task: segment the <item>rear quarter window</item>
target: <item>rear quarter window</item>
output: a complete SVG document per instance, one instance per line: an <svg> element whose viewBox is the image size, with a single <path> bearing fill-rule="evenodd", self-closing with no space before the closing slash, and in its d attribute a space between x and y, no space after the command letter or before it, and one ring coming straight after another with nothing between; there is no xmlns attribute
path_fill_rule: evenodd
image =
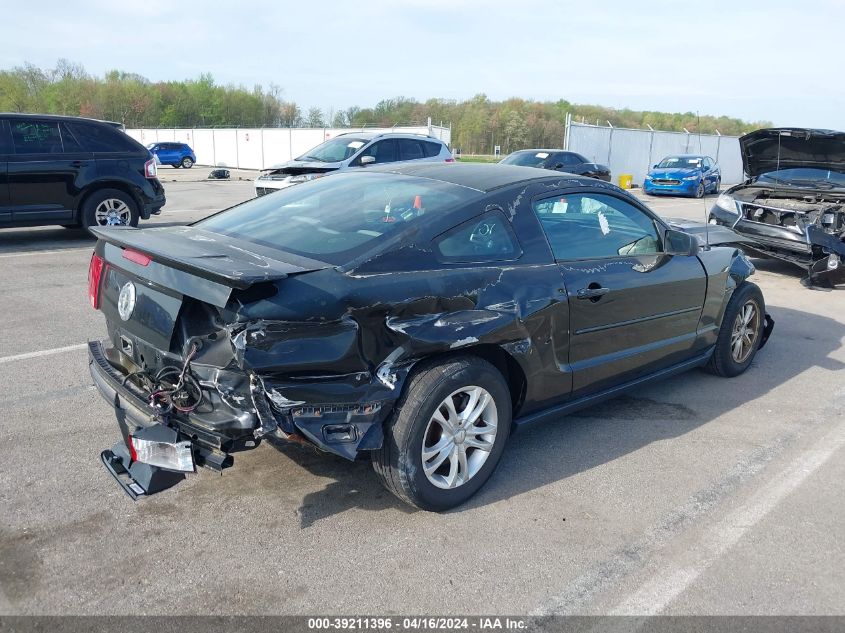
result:
<svg viewBox="0 0 845 633"><path fill-rule="evenodd" d="M436 252L440 260L447 263L475 263L493 261L511 261L517 259L522 255L522 251L504 215L498 211L491 211L479 217L474 218L444 233L434 240Z"/></svg>
<svg viewBox="0 0 845 633"><path fill-rule="evenodd" d="M422 144L424 146L425 152L426 157L435 157L439 155L441 151L442 146L440 144L426 141L423 141Z"/></svg>
<svg viewBox="0 0 845 633"><path fill-rule="evenodd" d="M74 121L70 121L65 124L75 138L87 152L108 153L127 152L138 153L144 149L123 132L110 126L93 123Z"/></svg>

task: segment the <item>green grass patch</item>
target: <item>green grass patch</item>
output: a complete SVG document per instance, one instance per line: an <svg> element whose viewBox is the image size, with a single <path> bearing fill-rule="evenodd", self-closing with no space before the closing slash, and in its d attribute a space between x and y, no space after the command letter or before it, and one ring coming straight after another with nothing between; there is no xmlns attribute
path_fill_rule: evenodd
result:
<svg viewBox="0 0 845 633"><path fill-rule="evenodd" d="M469 155L465 154L460 157L459 161L469 163L496 163L500 161L504 156L482 155Z"/></svg>

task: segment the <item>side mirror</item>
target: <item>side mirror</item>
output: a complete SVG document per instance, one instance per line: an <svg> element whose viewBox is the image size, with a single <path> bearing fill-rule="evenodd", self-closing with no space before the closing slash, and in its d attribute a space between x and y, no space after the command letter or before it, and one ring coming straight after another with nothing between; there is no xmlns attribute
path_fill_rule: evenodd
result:
<svg viewBox="0 0 845 633"><path fill-rule="evenodd" d="M366 155L361 157L360 162L361 166L363 166L376 163L375 162L375 157L370 155Z"/></svg>
<svg viewBox="0 0 845 633"><path fill-rule="evenodd" d="M684 256L693 256L697 254L699 250L699 244L697 239L691 234L669 228L664 235L664 250L666 254Z"/></svg>
<svg viewBox="0 0 845 633"><path fill-rule="evenodd" d="M564 169L562 168L564 167L563 163L556 163L553 169L556 170Z"/></svg>
<svg viewBox="0 0 845 633"><path fill-rule="evenodd" d="M652 168L654 169L658 168L658 164L654 164Z"/></svg>

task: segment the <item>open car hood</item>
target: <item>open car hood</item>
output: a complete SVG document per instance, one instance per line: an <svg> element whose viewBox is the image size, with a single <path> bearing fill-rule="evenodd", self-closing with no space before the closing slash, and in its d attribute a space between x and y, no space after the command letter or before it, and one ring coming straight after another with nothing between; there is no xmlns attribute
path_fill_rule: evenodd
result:
<svg viewBox="0 0 845 633"><path fill-rule="evenodd" d="M845 173L845 132L831 130L796 128L768 128L754 131L739 138L744 171L749 178L780 169L799 168L827 169Z"/></svg>

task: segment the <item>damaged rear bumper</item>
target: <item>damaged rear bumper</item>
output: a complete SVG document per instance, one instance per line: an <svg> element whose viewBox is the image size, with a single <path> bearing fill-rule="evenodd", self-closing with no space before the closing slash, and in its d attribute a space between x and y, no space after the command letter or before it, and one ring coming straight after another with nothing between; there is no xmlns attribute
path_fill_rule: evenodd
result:
<svg viewBox="0 0 845 633"><path fill-rule="evenodd" d="M322 450L353 460L363 451L380 449L383 437L382 423L391 410L387 402L342 403L322 404L316 400L287 400L275 389L266 392L263 380L254 375L250 378L243 377L241 389L248 385L248 397L236 398L231 393L224 407L219 400L209 397L209 401L218 405L215 410L167 416L167 424L178 430L182 438L189 440L194 445L197 464L220 470L232 462L231 453L256 447L263 437L298 443L310 443ZM105 348L100 341L89 342L89 369L95 385L103 397L114 409L124 439L136 429L153 425L161 421L161 414L148 402L149 394L126 378L131 371L122 365L119 351ZM233 401L241 404L241 410L233 409ZM198 374L206 373L206 368L198 368Z"/></svg>

